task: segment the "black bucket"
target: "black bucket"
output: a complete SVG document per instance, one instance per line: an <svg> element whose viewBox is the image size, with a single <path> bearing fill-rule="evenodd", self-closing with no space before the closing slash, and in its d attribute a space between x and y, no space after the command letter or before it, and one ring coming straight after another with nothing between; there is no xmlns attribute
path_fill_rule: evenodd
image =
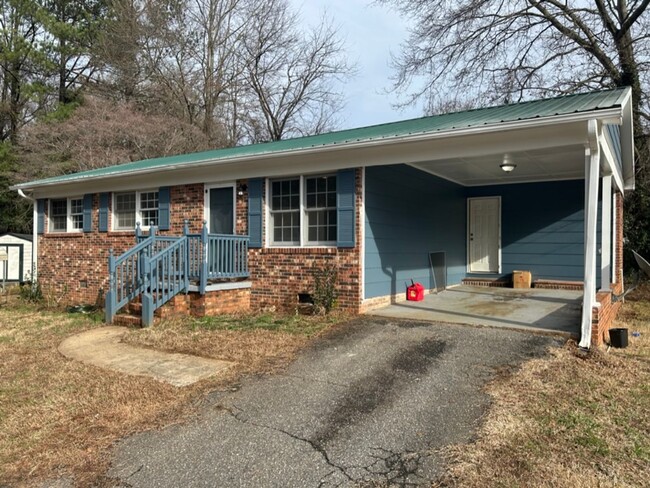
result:
<svg viewBox="0 0 650 488"><path fill-rule="evenodd" d="M617 348L626 348L628 345L628 328L613 328L609 330L610 342L610 346Z"/></svg>

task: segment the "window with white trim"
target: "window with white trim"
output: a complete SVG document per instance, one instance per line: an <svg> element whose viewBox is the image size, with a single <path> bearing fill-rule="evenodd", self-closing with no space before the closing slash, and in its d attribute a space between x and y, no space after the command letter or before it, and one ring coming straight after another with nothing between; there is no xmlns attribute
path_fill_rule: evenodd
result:
<svg viewBox="0 0 650 488"><path fill-rule="evenodd" d="M128 192L114 193L113 198L113 230L134 230L138 221L144 229L159 224L159 195L158 191L139 191L137 192Z"/></svg>
<svg viewBox="0 0 650 488"><path fill-rule="evenodd" d="M336 200L336 175L311 175L270 181L268 202L269 214L269 243L274 246L305 246L332 245L336 243L337 223Z"/></svg>
<svg viewBox="0 0 650 488"><path fill-rule="evenodd" d="M270 214L270 219L272 228L271 239L273 245L300 245L300 178L292 178L294 179L276 180L271 181Z"/></svg>
<svg viewBox="0 0 650 488"><path fill-rule="evenodd" d="M70 211L70 223L72 231L83 231L83 216L84 204L83 199L79 198L69 199Z"/></svg>
<svg viewBox="0 0 650 488"><path fill-rule="evenodd" d="M336 199L336 175L329 175L327 176L305 177L306 195L305 213L306 217L307 233L307 243L330 244L336 242L337 224Z"/></svg>
<svg viewBox="0 0 650 488"><path fill-rule="evenodd" d="M48 232L79 232L83 230L83 198L62 198L60 199L50 199L48 217L49 223Z"/></svg>
<svg viewBox="0 0 650 488"><path fill-rule="evenodd" d="M150 192L144 192L139 194L139 204L141 220L141 224L145 227L158 226L159 220L159 198L157 190Z"/></svg>

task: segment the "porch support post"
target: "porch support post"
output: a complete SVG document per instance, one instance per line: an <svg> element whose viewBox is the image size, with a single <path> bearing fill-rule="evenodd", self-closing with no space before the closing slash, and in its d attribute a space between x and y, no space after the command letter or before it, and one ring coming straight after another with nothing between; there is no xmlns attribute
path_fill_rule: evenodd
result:
<svg viewBox="0 0 650 488"><path fill-rule="evenodd" d="M593 307L596 303L596 256L597 234L598 193L599 181L600 159L597 124L596 120L589 120L588 125L589 145L585 151L585 172L584 247L584 268L583 301L580 347L587 349L591 346L592 314Z"/></svg>
<svg viewBox="0 0 650 488"><path fill-rule="evenodd" d="M612 200L612 175L607 175L602 177L602 202L601 245L601 291L610 291L611 283L611 244Z"/></svg>
<svg viewBox="0 0 650 488"><path fill-rule="evenodd" d="M617 275L617 271L619 263L617 261L617 251L616 253L618 237L617 230L617 206L616 202L619 197L616 192L613 197L612 206L612 227L610 236L611 238L611 244L610 249L611 255L610 259L611 263L611 283L619 283L621 278Z"/></svg>
<svg viewBox="0 0 650 488"><path fill-rule="evenodd" d="M32 252L31 275L30 277L32 290L34 290L37 285L39 280L37 275L38 271L38 236L39 238L38 229L38 205L36 199L33 199L32 203L33 205L33 220L32 243Z"/></svg>

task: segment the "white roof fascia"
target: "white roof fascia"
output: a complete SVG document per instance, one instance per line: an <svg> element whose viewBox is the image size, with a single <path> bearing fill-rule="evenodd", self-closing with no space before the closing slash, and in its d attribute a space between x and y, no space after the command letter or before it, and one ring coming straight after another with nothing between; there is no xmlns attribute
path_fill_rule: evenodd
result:
<svg viewBox="0 0 650 488"><path fill-rule="evenodd" d="M492 124L484 126L448 130L382 138L365 141L357 141L333 145L319 146L296 150L290 150L241 156L225 159L209 159L131 171L120 173L119 172L97 176L80 177L76 179L33 185L26 183L13 186L9 189L30 189L52 187L90 181L131 177L138 175L156 174L190 168L200 168L213 165L229 165L238 163L306 155L322 152L332 152L369 147L383 146L403 143L461 137L471 135L496 133L516 129L532 128L586 121L594 119L621 120L621 108L613 108L570 114Z"/></svg>
<svg viewBox="0 0 650 488"><path fill-rule="evenodd" d="M627 190L634 190L635 186L635 161L634 134L632 104L632 91L629 86L621 96L622 116L621 128L620 130L624 188Z"/></svg>

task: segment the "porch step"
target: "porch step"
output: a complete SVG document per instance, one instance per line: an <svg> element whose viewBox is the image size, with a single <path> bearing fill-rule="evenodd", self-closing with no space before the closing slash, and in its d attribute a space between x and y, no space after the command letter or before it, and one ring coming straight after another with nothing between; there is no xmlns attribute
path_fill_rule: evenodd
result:
<svg viewBox="0 0 650 488"><path fill-rule="evenodd" d="M476 278L466 278L462 280L462 284L467 286L500 287L512 287L512 280L502 279Z"/></svg>
<svg viewBox="0 0 650 488"><path fill-rule="evenodd" d="M142 326L142 319L140 315L124 314L116 314L113 319L113 325L117 325L129 327L138 327L138 328Z"/></svg>
<svg viewBox="0 0 650 488"><path fill-rule="evenodd" d="M132 303L128 305L127 311L131 315L138 316L142 316L142 303ZM166 304L159 308L154 311L154 317L161 317L165 314L164 310L167 304Z"/></svg>

